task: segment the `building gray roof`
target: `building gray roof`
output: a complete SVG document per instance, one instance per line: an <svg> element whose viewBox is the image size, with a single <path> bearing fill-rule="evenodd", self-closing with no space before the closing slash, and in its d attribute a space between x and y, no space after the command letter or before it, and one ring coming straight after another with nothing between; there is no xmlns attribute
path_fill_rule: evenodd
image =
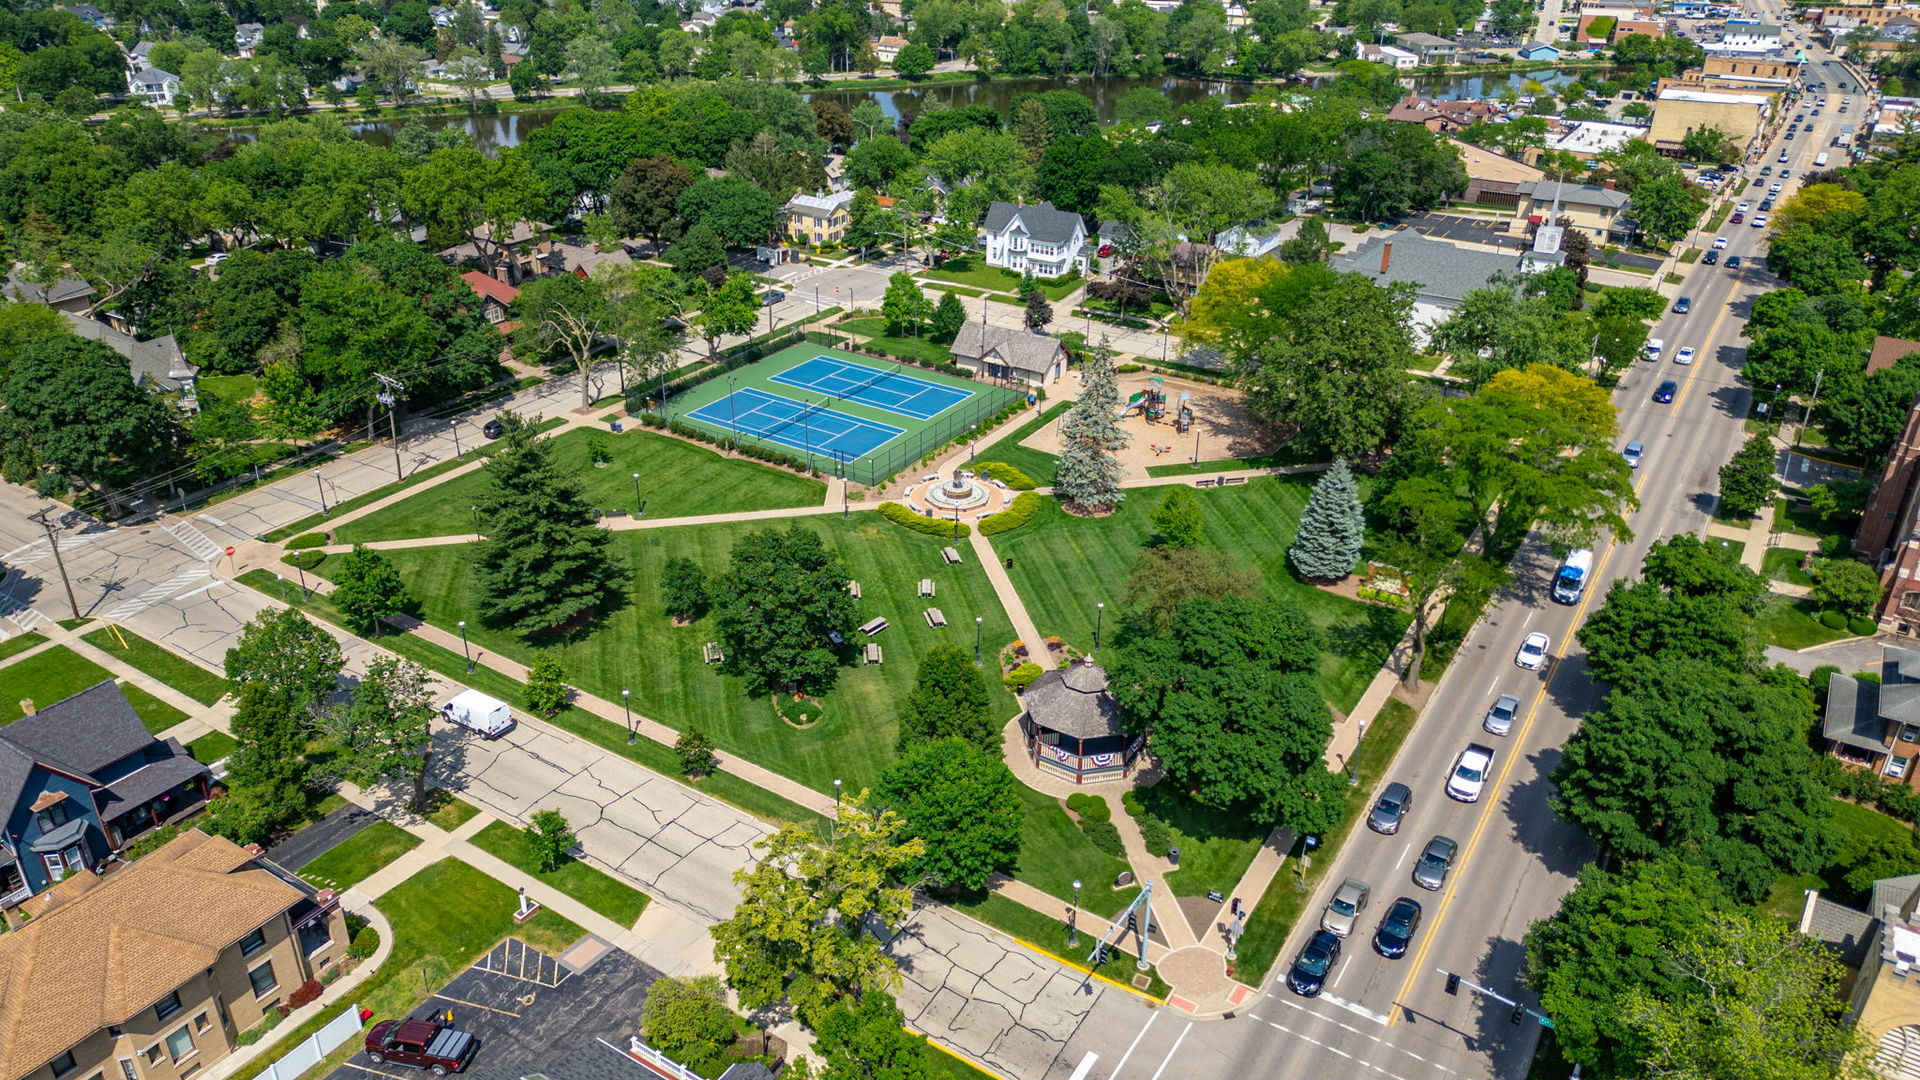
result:
<svg viewBox="0 0 1920 1080"><path fill-rule="evenodd" d="M9 276L5 289L7 296L17 302L44 304L54 306L76 297L89 296L95 291L86 281L63 277L48 286L22 278L17 270Z"/></svg>
<svg viewBox="0 0 1920 1080"><path fill-rule="evenodd" d="M1845 965L1857 969L1863 966L1873 949L1876 919L1873 915L1816 896L1810 906L1803 914L1801 933L1829 947Z"/></svg>
<svg viewBox="0 0 1920 1080"><path fill-rule="evenodd" d="M1458 303L1468 292L1485 287L1496 274L1513 274L1521 270L1521 257L1515 253L1470 249L1424 236L1412 230L1373 235L1352 252L1333 259L1335 270L1362 273L1377 284L1411 283L1417 286L1421 295L1442 302Z"/></svg>
<svg viewBox="0 0 1920 1080"><path fill-rule="evenodd" d="M39 707L39 712L0 729L0 738L36 758L70 771L78 771L89 775L147 747L155 741L117 684L111 678L57 702Z"/></svg>
<svg viewBox="0 0 1920 1080"><path fill-rule="evenodd" d="M111 821L197 778L211 775L208 767L193 758L177 740L169 739L156 745L152 761L109 784L101 803L100 815L103 820Z"/></svg>
<svg viewBox="0 0 1920 1080"><path fill-rule="evenodd" d="M1421 32L1399 34L1395 41L1400 44L1412 45L1418 48L1449 47L1458 47L1455 42L1438 36Z"/></svg>
<svg viewBox="0 0 1920 1080"><path fill-rule="evenodd" d="M1557 45L1536 41L1529 41L1521 46L1519 51L1524 52L1533 51L1541 49L1551 49L1558 53L1559 49Z"/></svg>
<svg viewBox="0 0 1920 1080"><path fill-rule="evenodd" d="M178 82L178 76L155 67L148 67L130 75L130 80L135 87L161 87L170 81Z"/></svg>
<svg viewBox="0 0 1920 1080"><path fill-rule="evenodd" d="M1062 346L1058 339L1050 336L990 326L983 328L981 323L970 321L964 323L951 346L952 353L957 357L976 359L991 353L1016 369L1039 373L1047 371L1055 360Z"/></svg>
<svg viewBox="0 0 1920 1080"><path fill-rule="evenodd" d="M804 209L820 215L827 215L838 209L849 207L857 192L853 191L843 191L819 195L805 194L796 194L788 201L787 209Z"/></svg>
<svg viewBox="0 0 1920 1080"><path fill-rule="evenodd" d="M1035 723L1052 731L1082 740L1121 734L1119 705L1107 688L1107 676L1103 669L1090 662L1076 662L1065 668L1046 671L1034 681L1024 695L1026 710Z"/></svg>
<svg viewBox="0 0 1920 1080"><path fill-rule="evenodd" d="M150 53L153 43L149 41L143 40L135 44L131 51L131 55L137 58L144 60Z"/></svg>
<svg viewBox="0 0 1920 1080"><path fill-rule="evenodd" d="M1886 748L1883 741L1885 722L1879 715L1877 688L1866 685L1846 674L1836 673L1830 676L1823 728L1823 735L1831 741L1883 754Z"/></svg>
<svg viewBox="0 0 1920 1080"><path fill-rule="evenodd" d="M77 334L105 343L128 360L132 377L137 385L147 386L169 393L178 391L197 374L198 368L188 362L173 335L145 341L139 341L100 322L75 313L67 312L69 327Z"/></svg>
<svg viewBox="0 0 1920 1080"><path fill-rule="evenodd" d="M1076 229L1084 230L1084 226L1078 214L1058 209L1049 202L1034 204L1020 204L994 201L989 207L984 226L988 233L996 234L1006 232L1017 221L1031 239L1046 243L1062 244L1071 241Z"/></svg>
<svg viewBox="0 0 1920 1080"><path fill-rule="evenodd" d="M1531 194L1536 202L1552 202L1556 197L1563 203L1619 209L1629 203L1627 193L1597 185L1574 184L1555 181L1542 180L1522 183L1519 189L1522 194Z"/></svg>

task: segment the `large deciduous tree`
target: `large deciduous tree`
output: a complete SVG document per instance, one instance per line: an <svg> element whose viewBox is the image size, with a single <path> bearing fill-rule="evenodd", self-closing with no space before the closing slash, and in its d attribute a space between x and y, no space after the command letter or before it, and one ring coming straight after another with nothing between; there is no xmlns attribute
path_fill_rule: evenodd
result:
<svg viewBox="0 0 1920 1080"><path fill-rule="evenodd" d="M383 620L403 612L413 603L406 585L389 558L381 552L356 544L351 552L341 557L338 570L333 573L335 587L330 597L351 631L364 636L377 633Z"/></svg>
<svg viewBox="0 0 1920 1080"><path fill-rule="evenodd" d="M901 707L899 745L903 749L930 739L956 738L981 749L992 750L1000 745L1000 732L990 713L991 700L986 680L963 646L943 643L930 648L920 662L915 684Z"/></svg>
<svg viewBox="0 0 1920 1080"><path fill-rule="evenodd" d="M715 583L715 626L726 656L724 671L746 677L753 685L773 691L795 681L813 692L825 691L835 681L842 658L831 637L850 637L859 617L845 586L850 576L841 558L827 547L815 531L796 525L783 529L761 529L745 535L734 545L728 566Z"/></svg>
<svg viewBox="0 0 1920 1080"><path fill-rule="evenodd" d="M917 739L880 777L874 789L875 804L894 808L906 821L905 837L924 839L927 850L907 868L913 877L941 890L983 889L992 873L1011 870L1020 852L1024 810L1015 778L1002 760L999 745L988 748L956 738Z"/></svg>
<svg viewBox="0 0 1920 1080"><path fill-rule="evenodd" d="M1772 503L1779 487L1775 471L1777 452L1770 434L1760 433L1751 436L1719 471L1720 489L1720 511L1727 516L1737 518L1750 518Z"/></svg>
<svg viewBox="0 0 1920 1080"><path fill-rule="evenodd" d="M164 457L173 441L173 427L163 401L133 380L126 359L104 343L67 334L54 334L35 339L20 349L9 368L3 394L7 409L0 416L0 439L5 439L7 461L19 464L22 475L30 469L52 469L87 484L120 484L132 479L152 463Z"/></svg>
<svg viewBox="0 0 1920 1080"><path fill-rule="evenodd" d="M410 660L385 657L372 661L354 692L352 701L335 725L335 740L341 752L333 765L348 779L363 786L384 782L403 784L410 789L410 804L416 811L427 807L427 786L433 742L430 729L434 688L430 675Z"/></svg>
<svg viewBox="0 0 1920 1080"><path fill-rule="evenodd" d="M622 172L613 187L609 209L623 234L642 236L656 243L676 237L679 231L678 199L693 184L694 178L686 167L664 155L635 158Z"/></svg>
<svg viewBox="0 0 1920 1080"><path fill-rule="evenodd" d="M596 351L606 344L618 322L618 313L608 299L609 286L606 276L583 278L570 273L542 277L526 284L513 304L523 326L515 334L516 344L526 351L530 358L541 359L557 350L563 353L574 368L579 381L580 408L588 408L595 399L590 377Z"/></svg>
<svg viewBox="0 0 1920 1080"><path fill-rule="evenodd" d="M578 480L554 460L551 449L527 423L507 413L505 443L484 468L487 481L476 503L485 539L472 547L477 591L475 606L486 625L530 634L551 631L586 618L619 592L624 566L606 550L611 535L601 529Z"/></svg>

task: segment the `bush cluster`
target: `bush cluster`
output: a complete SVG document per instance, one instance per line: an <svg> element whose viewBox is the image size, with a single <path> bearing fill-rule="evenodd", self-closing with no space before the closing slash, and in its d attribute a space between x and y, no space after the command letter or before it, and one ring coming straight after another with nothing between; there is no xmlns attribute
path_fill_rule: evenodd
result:
<svg viewBox="0 0 1920 1080"><path fill-rule="evenodd" d="M1149 853L1156 857L1165 857L1173 842L1173 832L1169 825L1146 808L1136 791L1130 790L1122 795L1123 806L1130 816L1134 817L1141 831L1143 844Z"/></svg>
<svg viewBox="0 0 1920 1080"><path fill-rule="evenodd" d="M880 504L877 509L888 520L917 532L946 539L963 539L971 534L971 527L964 523L945 518L925 517L899 503L890 501Z"/></svg>
<svg viewBox="0 0 1920 1080"><path fill-rule="evenodd" d="M999 462L985 461L974 464L971 468L977 474L1001 482L1010 489L1018 491L1030 491L1037 486L1034 480L1021 470L1011 465Z"/></svg>
<svg viewBox="0 0 1920 1080"><path fill-rule="evenodd" d="M989 516L980 522L981 535L991 536L1008 531L1030 522L1039 511L1044 503L1044 498L1032 491L1025 491L1018 495L1008 509Z"/></svg>
<svg viewBox="0 0 1920 1080"><path fill-rule="evenodd" d="M1126 859L1126 852L1118 828L1109 821L1095 821L1083 819L1078 824L1082 832L1096 849L1115 858Z"/></svg>
<svg viewBox="0 0 1920 1080"><path fill-rule="evenodd" d="M288 565L298 567L305 570L313 570L324 562L328 557L325 552L310 549L290 552L282 556L281 561Z"/></svg>
<svg viewBox="0 0 1920 1080"><path fill-rule="evenodd" d="M323 546L329 542L325 532L315 531L296 536L286 541L283 546L289 550L298 550Z"/></svg>
<svg viewBox="0 0 1920 1080"><path fill-rule="evenodd" d="M1902 782L1888 780L1863 769L1849 768L1830 756L1821 756L1815 770L1838 795L1864 805L1870 805L1891 816L1909 823L1920 823L1920 796Z"/></svg>
<svg viewBox="0 0 1920 1080"><path fill-rule="evenodd" d="M289 996L288 1003L289 1009L297 1009L319 998L323 990L323 986L318 980L310 979L299 987Z"/></svg>
<svg viewBox="0 0 1920 1080"><path fill-rule="evenodd" d="M1071 318L1089 318L1106 323L1134 329L1149 329L1153 324L1146 320L1137 317L1120 315L1082 308L1076 308L1071 311Z"/></svg>
<svg viewBox="0 0 1920 1080"><path fill-rule="evenodd" d="M378 950L381 938L377 929L370 926L362 928L353 934L346 952L347 958L355 960L362 960L372 956Z"/></svg>
<svg viewBox="0 0 1920 1080"><path fill-rule="evenodd" d="M703 429L677 420L669 422L652 413L644 413L637 418L644 427L666 430L676 435L738 453L744 456L811 475L809 464L796 456L768 448L756 443L736 443L731 437L718 436Z"/></svg>
<svg viewBox="0 0 1920 1080"><path fill-rule="evenodd" d="M1045 671L1038 663L1028 662L1020 665L1003 677L1004 684L1014 693L1023 693Z"/></svg>
<svg viewBox="0 0 1920 1080"><path fill-rule="evenodd" d="M1087 793L1074 793L1066 797L1066 806L1083 820L1106 822L1111 820L1111 810L1105 800Z"/></svg>

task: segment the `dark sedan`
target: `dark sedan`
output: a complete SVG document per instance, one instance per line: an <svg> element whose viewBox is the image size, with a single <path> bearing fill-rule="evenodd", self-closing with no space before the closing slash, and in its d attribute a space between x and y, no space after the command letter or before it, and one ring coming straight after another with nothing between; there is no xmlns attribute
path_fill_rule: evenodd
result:
<svg viewBox="0 0 1920 1080"><path fill-rule="evenodd" d="M1437 891L1443 887L1458 850L1458 842L1444 835L1434 835L1423 851L1412 873L1412 880L1416 885L1429 890Z"/></svg>
<svg viewBox="0 0 1920 1080"><path fill-rule="evenodd" d="M1678 389L1676 380L1668 380L1660 383L1653 394L1653 400L1658 403L1671 403L1674 399Z"/></svg>
<svg viewBox="0 0 1920 1080"><path fill-rule="evenodd" d="M1373 939L1373 947L1382 956L1393 959L1404 956L1417 929L1422 915L1422 905L1411 897L1399 897L1390 907L1384 915Z"/></svg>
<svg viewBox="0 0 1920 1080"><path fill-rule="evenodd" d="M1329 931L1321 930L1314 933L1298 955L1286 978L1289 989L1302 997L1313 997L1320 993L1339 958L1341 950L1341 939Z"/></svg>
<svg viewBox="0 0 1920 1080"><path fill-rule="evenodd" d="M502 437L505 433L505 428L501 420L496 418L488 421L483 427L483 435L489 439L496 439Z"/></svg>
<svg viewBox="0 0 1920 1080"><path fill-rule="evenodd" d="M1396 782L1388 785L1377 801L1368 817L1368 825L1374 831L1388 835L1397 833L1411 803L1411 791L1405 784Z"/></svg>

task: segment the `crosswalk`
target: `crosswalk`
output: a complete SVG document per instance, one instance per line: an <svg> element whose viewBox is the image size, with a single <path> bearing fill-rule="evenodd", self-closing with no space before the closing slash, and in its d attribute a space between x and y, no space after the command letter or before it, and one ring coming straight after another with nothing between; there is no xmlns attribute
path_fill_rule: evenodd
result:
<svg viewBox="0 0 1920 1080"><path fill-rule="evenodd" d="M211 562L222 553L223 548L190 522L180 521L165 527L164 531L178 540L197 558L204 562Z"/></svg>
<svg viewBox="0 0 1920 1080"><path fill-rule="evenodd" d="M104 614L106 618L112 620L124 620L140 613L180 591L207 581L213 576L209 567L201 566L178 574L150 588L139 595L124 602Z"/></svg>

